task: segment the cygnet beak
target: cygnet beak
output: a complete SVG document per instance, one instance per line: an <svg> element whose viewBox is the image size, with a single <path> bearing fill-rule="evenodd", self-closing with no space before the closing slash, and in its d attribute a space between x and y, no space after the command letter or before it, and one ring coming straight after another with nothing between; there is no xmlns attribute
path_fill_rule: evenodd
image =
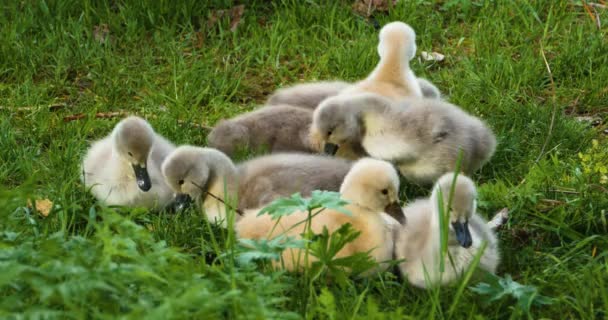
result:
<svg viewBox="0 0 608 320"><path fill-rule="evenodd" d="M328 155L334 156L336 153L339 147L338 145L332 143L326 142L324 148L324 153Z"/></svg>
<svg viewBox="0 0 608 320"><path fill-rule="evenodd" d="M191 206L192 202L193 202L191 197L187 194L181 193L177 193L173 201L170 205L170 209L174 212L179 212L185 210Z"/></svg>
<svg viewBox="0 0 608 320"><path fill-rule="evenodd" d="M453 227L456 234L457 241L458 241L461 246L465 248L469 248L472 244L472 239L470 231L468 227L468 221L463 222L457 221L456 222L452 222L452 227Z"/></svg>
<svg viewBox="0 0 608 320"><path fill-rule="evenodd" d="M138 187L143 191L146 192L150 190L151 186L151 181L148 173L146 167L139 164L132 164L132 165L135 175Z"/></svg>
<svg viewBox="0 0 608 320"><path fill-rule="evenodd" d="M400 205L398 202L393 202L385 207L384 211L389 215L398 221L401 225L405 225L406 221L406 218Z"/></svg>

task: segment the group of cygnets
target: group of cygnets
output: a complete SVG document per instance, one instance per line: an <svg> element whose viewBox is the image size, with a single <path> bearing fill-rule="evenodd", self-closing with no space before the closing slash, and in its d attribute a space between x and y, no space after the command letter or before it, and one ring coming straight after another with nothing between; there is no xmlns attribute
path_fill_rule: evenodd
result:
<svg viewBox="0 0 608 320"><path fill-rule="evenodd" d="M493 229L476 211L476 186L468 176L490 159L496 147L495 136L484 122L455 105L448 103L435 86L427 80L416 77L408 65L416 53L415 32L408 24L393 21L383 27L379 35L379 63L366 79L353 83L331 81L300 84L276 91L263 107L232 119L220 121L207 137L208 147L176 146L156 132L144 119L131 116L119 122L110 135L92 144L83 161L83 181L97 199L108 205L156 208L185 204L190 199L212 221L228 226L226 222L234 214L236 235L244 239L270 239L279 235L301 237L308 212L295 212L277 221L259 212L271 201L297 193L309 198L313 190L339 191L349 215L337 210L326 209L311 219L311 230L319 234L325 226L331 233L347 222L361 234L336 255L340 257L367 251L382 269L390 260L398 260L401 273L411 284L422 287L454 281L471 265L477 254L481 254L479 268L494 273L499 262L498 242ZM406 181L422 185L433 185L429 198L417 200L402 207L399 201L400 173ZM283 252L281 266L293 272L305 268L302 249L288 249ZM271 153L238 164L231 159L240 148L251 150L266 150ZM441 212L446 212L449 230L446 255L440 254ZM445 272L440 272L440 265L445 265ZM460 172L454 174L460 161Z"/></svg>

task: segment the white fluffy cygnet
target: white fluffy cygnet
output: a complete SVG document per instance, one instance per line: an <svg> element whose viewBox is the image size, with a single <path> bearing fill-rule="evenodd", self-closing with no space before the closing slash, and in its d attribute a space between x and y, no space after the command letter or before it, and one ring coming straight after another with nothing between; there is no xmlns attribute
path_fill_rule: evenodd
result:
<svg viewBox="0 0 608 320"><path fill-rule="evenodd" d="M83 159L82 168L83 173L82 180L92 193L99 201L108 205L118 205L134 207L162 208L172 200L172 191L164 181L160 169L163 160L175 147L164 138L156 133L147 121L139 117L131 116L119 122L110 135L92 144Z"/></svg>
<svg viewBox="0 0 608 320"><path fill-rule="evenodd" d="M459 175L456 179L453 196L450 207L448 207L450 192L454 178L454 173L447 173L438 180L429 199L422 199L414 201L404 208L404 213L407 218L407 224L397 227L395 237L395 253L396 259L405 259L399 266L401 273L412 284L418 287L426 288L434 285L447 284L459 278L471 265L477 255L482 254L478 267L486 271L494 273L500 261L498 241L491 227L476 211L476 189L474 184L467 176ZM449 227L447 255L441 257L440 246L440 215L438 199L442 199ZM445 267L444 272L440 272L440 263L442 259ZM485 242L485 250L481 251Z"/></svg>
<svg viewBox="0 0 608 320"><path fill-rule="evenodd" d="M334 154L343 146L361 145L362 149L370 156L395 163L404 177L411 181L423 184L430 184L447 172L454 171L461 149L463 154L461 170L468 174L478 169L491 158L495 150L496 140L492 131L479 119L467 113L458 107L438 99L410 98L396 102L375 94L359 94L352 96L338 96L326 99L314 112L311 130L323 144L326 153Z"/></svg>

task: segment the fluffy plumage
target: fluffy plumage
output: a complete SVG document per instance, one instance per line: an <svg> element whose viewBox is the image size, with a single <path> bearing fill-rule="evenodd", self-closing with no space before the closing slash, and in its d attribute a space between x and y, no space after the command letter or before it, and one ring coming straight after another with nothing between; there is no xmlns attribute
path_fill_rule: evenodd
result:
<svg viewBox="0 0 608 320"><path fill-rule="evenodd" d="M368 158L364 158L355 163L345 178L340 188L341 197L351 203L345 207L352 215L352 217L338 211L326 209L311 219L311 230L319 234L325 226L332 233L345 223L349 223L357 230L361 232L360 236L352 242L348 243L336 256L337 258L351 255L357 252L364 252L371 251L371 256L378 262L390 260L392 253L392 235L388 231L387 220L382 212L391 211L388 207L393 207L398 200L399 179L396 171L389 163L379 160ZM252 239L273 238L282 234L295 237L300 237L304 230L304 223L296 225L307 218L307 212L295 212L287 216L282 217L277 227L273 228L276 222L268 215L257 216L258 210L248 210L245 215L236 225L236 230L239 238ZM286 249L282 255L283 263L288 270L299 270L304 267L303 250L297 249ZM309 263L315 261L314 257L309 257Z"/></svg>
<svg viewBox="0 0 608 320"><path fill-rule="evenodd" d="M450 283L462 275L469 267L483 246L483 242L488 243L482 254L479 267L489 272L495 272L500 260L498 241L493 231L483 218L476 213L476 189L474 183L467 177L461 175L457 177L453 199L449 211L447 206L454 173L447 173L440 178L434 188L430 199L423 199L415 201L403 209L409 223L396 228L395 254L397 259L405 259L399 266L402 273L413 285L424 288L434 285ZM440 196L440 189L446 211L449 215L449 229L448 248L449 256L440 257L440 233L438 200ZM442 258L445 266L445 273L440 273L439 267Z"/></svg>
<svg viewBox="0 0 608 320"><path fill-rule="evenodd" d="M290 105L302 108L313 110L317 107L319 103L328 97L337 95L343 90L353 85L342 81L319 81L317 82L303 83L280 89L274 92L267 101L266 105Z"/></svg>
<svg viewBox="0 0 608 320"><path fill-rule="evenodd" d="M418 83L421 89L422 95L424 98L437 99L441 99L441 93L439 89L432 83L428 80L423 78L417 78Z"/></svg>
<svg viewBox="0 0 608 320"><path fill-rule="evenodd" d="M306 197L315 189L337 191L351 165L349 161L324 156L293 153L287 154L275 154L256 158L242 163L237 166L224 154L216 149L187 146L180 146L163 162L162 171L167 182L176 194L186 194L197 202L198 206L204 208L205 212L210 220L226 221L226 201L240 210L260 207L280 197L284 197L299 192ZM206 190L220 199L207 195Z"/></svg>
<svg viewBox="0 0 608 320"><path fill-rule="evenodd" d="M353 96L337 96L325 100L314 113L311 131L316 132L325 146L334 145L330 152L343 145L350 146L360 144L368 155L373 157L394 162L405 177L419 183L432 183L443 174L454 170L461 148L463 152L462 171L471 174L489 160L495 151L496 141L494 134L481 120L468 114L458 107L438 99L409 98L396 102L374 94L360 94Z"/></svg>
<svg viewBox="0 0 608 320"><path fill-rule="evenodd" d="M81 179L99 201L108 205L119 205L137 207L163 207L171 201L172 193L170 189L165 183L160 171L161 162L175 147L163 137L154 132L149 123L138 117L128 117L117 124L110 135L93 143L83 159L82 168L84 174Z"/></svg>
<svg viewBox="0 0 608 320"><path fill-rule="evenodd" d="M367 78L340 92L341 95L349 95L357 93L366 92L376 93L389 98L398 99L404 97L422 97L422 91L415 75L410 67L409 61L415 56L416 50L416 33L410 26L402 22L393 22L384 26L381 30L379 36L378 53L380 57L380 61L374 70L369 74Z"/></svg>
<svg viewBox="0 0 608 320"><path fill-rule="evenodd" d="M221 151L232 157L239 148L244 148L256 150L266 148L271 152L291 151L298 152L312 152L313 148L309 140L308 134L313 112L307 109L286 105L278 105L276 106L268 106L243 114L231 119L220 121L207 137L208 145Z"/></svg>

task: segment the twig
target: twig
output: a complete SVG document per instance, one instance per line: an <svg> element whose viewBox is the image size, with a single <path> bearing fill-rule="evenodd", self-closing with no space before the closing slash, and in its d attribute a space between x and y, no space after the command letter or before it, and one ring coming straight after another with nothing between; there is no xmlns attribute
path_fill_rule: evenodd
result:
<svg viewBox="0 0 608 320"><path fill-rule="evenodd" d="M553 109L551 117L551 120L547 136L543 145L540 153L534 162L533 166L538 163L542 157L551 138L554 126L557 109L556 96L556 91L554 79L543 48L542 41L540 44L541 55L545 64L549 77L551 86L552 96L551 100L553 105Z"/></svg>
<svg viewBox="0 0 608 320"><path fill-rule="evenodd" d="M241 216L243 216L243 212L239 209L232 206L226 202L222 199L216 196L207 190L209 183L209 179L205 184L205 186L201 186L193 182L191 183L193 184L198 188L205 194L210 196L216 200L219 201L230 209L234 210L235 212ZM203 201L204 203L204 199L203 197Z"/></svg>
<svg viewBox="0 0 608 320"><path fill-rule="evenodd" d="M57 111L67 106L64 104L50 104L52 105L42 106L30 106L18 107L0 106L0 110L5 110L15 112L20 112L37 111L41 109L47 108L48 110L52 112Z"/></svg>
<svg viewBox="0 0 608 320"><path fill-rule="evenodd" d="M586 3L590 6L595 8L606 9L608 8L608 6L605 4L595 3L589 2L591 3Z"/></svg>
<svg viewBox="0 0 608 320"><path fill-rule="evenodd" d="M581 193L573 189L569 190L563 189L552 189L551 192L556 192L566 194L575 194L577 195Z"/></svg>
<svg viewBox="0 0 608 320"><path fill-rule="evenodd" d="M582 0L582 3L583 7L588 15L590 16L594 23L595 24L597 23L595 15L592 13L591 8L586 2L585 0Z"/></svg>
<svg viewBox="0 0 608 320"><path fill-rule="evenodd" d="M96 113L94 117L98 119L109 119L124 116L128 114L124 111L118 111L116 112L100 112ZM63 118L64 122L69 122L82 119L86 117L86 114L82 113L77 113L79 114L70 115Z"/></svg>
<svg viewBox="0 0 608 320"><path fill-rule="evenodd" d="M216 196L210 192L209 191L205 191L207 195L211 196L213 198L218 201L219 201L225 205L229 208L233 210L238 214L243 217L243 213L240 209L232 207L231 205L227 203L222 199Z"/></svg>

